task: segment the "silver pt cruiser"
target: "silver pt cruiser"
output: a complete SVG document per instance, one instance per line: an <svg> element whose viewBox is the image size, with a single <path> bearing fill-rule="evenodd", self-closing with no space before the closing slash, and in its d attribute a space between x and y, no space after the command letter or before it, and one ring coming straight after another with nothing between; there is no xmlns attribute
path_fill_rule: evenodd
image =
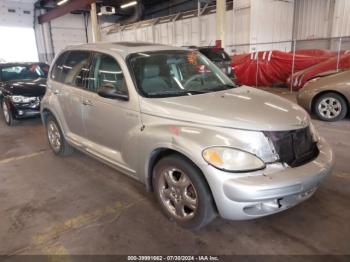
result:
<svg viewBox="0 0 350 262"><path fill-rule="evenodd" d="M153 191L164 213L183 227L193 229L200 228L213 220L217 213L225 219L242 220L257 218L283 211L309 198L316 190L323 179L330 174L333 164L333 155L329 146L316 132L307 113L299 106L275 95L245 86L238 87L217 67L205 57L196 51L162 45L143 43L122 42L93 44L68 47L57 56L49 73L47 92L41 103L42 119L46 127L49 144L57 155L68 155L75 148L90 155L145 184L149 191Z"/></svg>

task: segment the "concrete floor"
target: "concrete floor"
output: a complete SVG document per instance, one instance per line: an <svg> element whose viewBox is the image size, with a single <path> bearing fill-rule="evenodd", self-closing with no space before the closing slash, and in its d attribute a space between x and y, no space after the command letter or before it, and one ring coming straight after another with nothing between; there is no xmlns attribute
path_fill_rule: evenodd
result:
<svg viewBox="0 0 350 262"><path fill-rule="evenodd" d="M186 231L170 222L162 215L152 194L146 192L142 185L89 157L77 152L70 157L64 158L57 157L49 150L42 125L39 119L24 121L13 127L7 127L0 118L0 253L9 255L18 254L350 254L350 119L333 124L314 121L321 134L326 137L333 147L336 155L336 166L332 176L327 179L312 198L300 205L279 214L252 221L227 221L218 218L209 226L197 232ZM294 96L278 89L274 91L293 100Z"/></svg>

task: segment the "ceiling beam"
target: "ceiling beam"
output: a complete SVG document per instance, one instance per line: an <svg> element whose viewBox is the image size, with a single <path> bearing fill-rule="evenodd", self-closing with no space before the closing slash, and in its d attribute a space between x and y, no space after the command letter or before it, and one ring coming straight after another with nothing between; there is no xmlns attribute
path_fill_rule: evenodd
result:
<svg viewBox="0 0 350 262"><path fill-rule="evenodd" d="M39 24L44 24L42 23L48 22L54 19L62 16L69 13L86 7L95 2L97 1L95 0L71 0L71 1L61 6L59 6L38 17L38 20Z"/></svg>

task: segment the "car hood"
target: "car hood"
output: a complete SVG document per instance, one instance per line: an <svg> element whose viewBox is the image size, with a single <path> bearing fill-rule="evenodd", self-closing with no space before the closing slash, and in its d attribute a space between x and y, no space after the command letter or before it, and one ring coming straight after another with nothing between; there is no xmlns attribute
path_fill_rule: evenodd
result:
<svg viewBox="0 0 350 262"><path fill-rule="evenodd" d="M246 86L242 86L234 89L198 95L162 98L143 98L141 101L141 109L142 113L159 117L182 121L214 126L249 130L270 131L277 131L299 129L309 125L309 116L307 112L299 106L285 99L267 92Z"/></svg>
<svg viewBox="0 0 350 262"><path fill-rule="evenodd" d="M37 78L39 79L31 80L21 80L9 81L4 84L3 89L8 95L12 95L31 96L42 96L45 94L46 88L46 79L44 78Z"/></svg>

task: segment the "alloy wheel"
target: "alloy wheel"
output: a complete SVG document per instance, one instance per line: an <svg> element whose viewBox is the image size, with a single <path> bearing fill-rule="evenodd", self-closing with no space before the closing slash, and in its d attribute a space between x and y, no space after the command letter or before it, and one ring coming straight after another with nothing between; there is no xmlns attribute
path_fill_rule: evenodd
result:
<svg viewBox="0 0 350 262"><path fill-rule="evenodd" d="M322 99L319 104L318 106L318 110L321 116L325 117L323 118L331 119L335 118L339 116L342 110L342 105L340 101L332 97L327 97L323 99Z"/></svg>
<svg viewBox="0 0 350 262"><path fill-rule="evenodd" d="M6 122L9 123L10 121L10 113L7 105L5 101L4 100L2 104L3 114Z"/></svg>
<svg viewBox="0 0 350 262"><path fill-rule="evenodd" d="M159 190L160 198L163 204L169 212L173 217L179 220L188 220L194 217L196 212L198 208L198 200L197 193L189 177L182 171L176 168L168 168L162 171L159 181Z"/></svg>
<svg viewBox="0 0 350 262"><path fill-rule="evenodd" d="M58 128L56 123L52 121L50 121L47 127L48 139L51 146L55 152L59 152L60 151L62 142L61 141L61 135Z"/></svg>

